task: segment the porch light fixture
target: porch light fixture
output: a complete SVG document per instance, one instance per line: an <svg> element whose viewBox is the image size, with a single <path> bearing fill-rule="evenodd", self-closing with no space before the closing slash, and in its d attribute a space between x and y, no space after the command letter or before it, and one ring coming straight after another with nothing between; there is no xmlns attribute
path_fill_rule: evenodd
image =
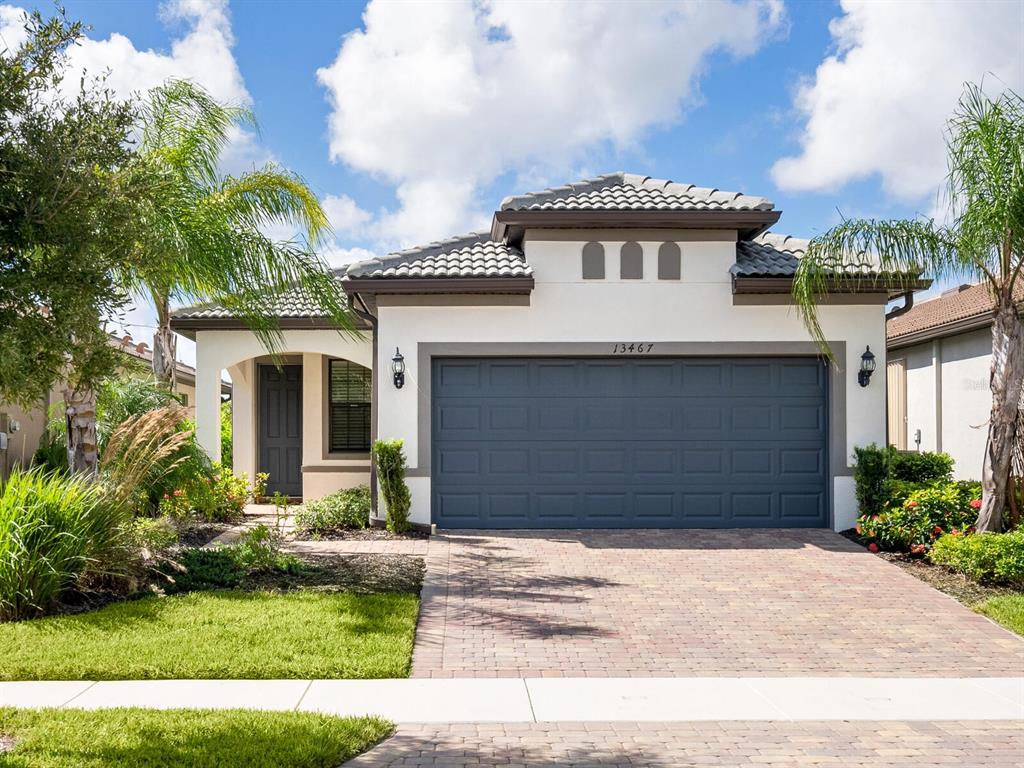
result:
<svg viewBox="0 0 1024 768"><path fill-rule="evenodd" d="M867 387L869 383L871 376L875 369L876 365L874 354L870 350L868 345L865 352L861 355L861 365L858 374L858 382L861 387Z"/></svg>
<svg viewBox="0 0 1024 768"><path fill-rule="evenodd" d="M400 389L404 386L405 374L405 367L404 358L397 347L392 362L393 382L396 389Z"/></svg>

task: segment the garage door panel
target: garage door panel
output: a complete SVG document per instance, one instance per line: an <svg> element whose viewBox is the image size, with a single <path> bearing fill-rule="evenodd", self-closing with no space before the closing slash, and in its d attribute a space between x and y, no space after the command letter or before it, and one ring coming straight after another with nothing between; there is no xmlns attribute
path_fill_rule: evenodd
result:
<svg viewBox="0 0 1024 768"><path fill-rule="evenodd" d="M825 367L812 360L613 359L576 359L435 361L433 376L433 517L439 525L453 527L653 527L824 526L827 522Z"/></svg>

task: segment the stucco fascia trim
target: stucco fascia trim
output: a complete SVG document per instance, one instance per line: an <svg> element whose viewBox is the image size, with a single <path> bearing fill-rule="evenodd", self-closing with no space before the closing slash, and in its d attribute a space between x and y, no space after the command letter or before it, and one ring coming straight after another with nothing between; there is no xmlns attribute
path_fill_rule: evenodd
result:
<svg viewBox="0 0 1024 768"><path fill-rule="evenodd" d="M887 285L883 282L870 278L851 277L840 280L831 280L826 283L825 289L828 293L861 294L882 294L894 299L909 290L920 290L930 287L931 280L919 280L910 285ZM792 276L759 276L737 275L732 278L733 294L791 294L793 282Z"/></svg>
<svg viewBox="0 0 1024 768"><path fill-rule="evenodd" d="M349 295L357 293L386 294L466 293L489 294L515 294L528 293L533 290L536 281L531 277L456 278L355 278L347 277L339 281Z"/></svg>
<svg viewBox="0 0 1024 768"><path fill-rule="evenodd" d="M730 229L739 231L744 237L753 237L769 228L781 218L782 210L628 210L585 209L581 210L517 210L495 211L491 229L491 239L517 241L525 230L547 228L608 228L625 227L697 229Z"/></svg>

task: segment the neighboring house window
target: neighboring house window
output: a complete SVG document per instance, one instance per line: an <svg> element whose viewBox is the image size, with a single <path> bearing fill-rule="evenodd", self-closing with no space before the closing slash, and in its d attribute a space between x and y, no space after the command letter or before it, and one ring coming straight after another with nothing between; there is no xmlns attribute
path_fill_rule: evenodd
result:
<svg viewBox="0 0 1024 768"><path fill-rule="evenodd" d="M677 280L681 279L681 251L679 245L673 242L665 242L659 247L658 256L658 278L661 280Z"/></svg>
<svg viewBox="0 0 1024 768"><path fill-rule="evenodd" d="M603 245L597 242L590 242L584 245L582 253L582 275L583 279L605 279L605 255Z"/></svg>
<svg viewBox="0 0 1024 768"><path fill-rule="evenodd" d="M329 452L369 451L370 447L371 403L371 371L363 366L344 360L330 360L328 364L329 438Z"/></svg>
<svg viewBox="0 0 1024 768"><path fill-rule="evenodd" d="M180 393L179 395L182 407L188 407L189 403L188 393Z"/></svg>
<svg viewBox="0 0 1024 768"><path fill-rule="evenodd" d="M639 244L631 241L623 244L620 253L620 275L621 279L643 279L643 250Z"/></svg>

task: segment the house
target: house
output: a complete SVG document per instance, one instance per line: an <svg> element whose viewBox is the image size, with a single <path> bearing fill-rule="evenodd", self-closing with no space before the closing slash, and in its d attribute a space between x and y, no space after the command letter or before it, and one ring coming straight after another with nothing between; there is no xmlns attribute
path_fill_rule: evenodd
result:
<svg viewBox="0 0 1024 768"><path fill-rule="evenodd" d="M902 450L944 451L954 458L956 479L980 479L992 400L990 387L991 331L994 302L986 283L957 286L934 298L918 303L909 311L887 321L888 443ZM1018 281L1015 297L1024 311L1024 285Z"/></svg>
<svg viewBox="0 0 1024 768"><path fill-rule="evenodd" d="M28 466L40 444L49 420L48 415L52 404L61 402L64 396L62 384L54 387L35 409L25 409L12 404L0 403L0 431L8 434L7 450L0 449L0 478L6 477L8 472L16 465ZM108 343L117 348L138 363L148 366L152 366L152 351L145 342L136 343L129 334L121 337L112 334ZM183 404L190 407L195 397L195 368L177 360L176 367L176 380L174 390L182 399ZM222 395L230 398L231 382L222 382ZM119 373L124 373L131 369L126 366ZM11 429L12 422L18 426L16 431Z"/></svg>
<svg viewBox="0 0 1024 768"><path fill-rule="evenodd" d="M180 309L171 325L197 342L197 433L200 444L215 458L219 451L217 383L226 369L234 384L234 458L236 470L270 472L270 489L311 498L370 480L372 440L401 438L406 449L413 522L455 528L755 527L851 527L857 514L850 460L854 446L885 440L885 381L857 382L864 353L885 350L885 305L895 293L873 279L846 276L833 282L820 319L839 365L827 366L791 304L790 283L807 241L768 232L782 216L769 199L618 172L502 201L488 230L350 265L337 276L363 326L357 335L340 334L297 292L275 297L283 334L283 367L274 366L255 336L222 305Z"/></svg>

